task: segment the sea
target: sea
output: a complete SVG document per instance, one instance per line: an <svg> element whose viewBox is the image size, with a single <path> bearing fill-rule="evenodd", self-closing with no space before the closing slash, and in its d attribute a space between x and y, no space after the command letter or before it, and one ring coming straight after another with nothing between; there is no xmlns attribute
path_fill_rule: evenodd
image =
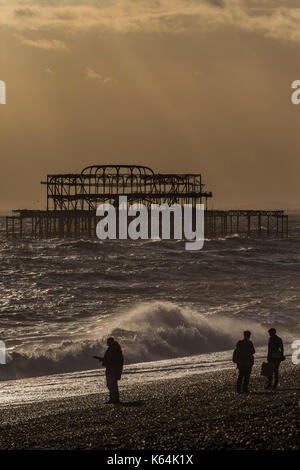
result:
<svg viewBox="0 0 300 470"><path fill-rule="evenodd" d="M187 252L184 241L150 240L57 240L8 240L5 236L5 219L0 217L0 338L2 346L0 370L0 407L98 393L106 393L104 369L92 356L105 353L107 336L113 336L122 345L125 361L124 372L120 384L121 389L133 384L179 377L216 370L233 368L232 352L243 331L249 328L256 351L256 363L262 362L266 356L269 327L276 327L285 344L287 360L291 360L291 343L300 338L300 212L294 211L289 216L289 239L242 238L236 234L229 237L205 240L203 250Z"/></svg>

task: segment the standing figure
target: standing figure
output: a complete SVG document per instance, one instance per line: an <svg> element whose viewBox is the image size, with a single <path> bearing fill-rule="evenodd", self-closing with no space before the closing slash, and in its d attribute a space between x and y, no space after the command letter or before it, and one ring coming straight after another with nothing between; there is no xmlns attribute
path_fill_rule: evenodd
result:
<svg viewBox="0 0 300 470"><path fill-rule="evenodd" d="M120 403L119 397L118 382L121 378L123 367L123 357L122 350L119 344L112 336L107 339L107 345L108 347L103 358L96 356L93 357L101 361L102 361L104 367L106 367L106 378L107 386L109 390L109 400L105 403Z"/></svg>
<svg viewBox="0 0 300 470"><path fill-rule="evenodd" d="M244 339L239 341L236 346L233 356L233 362L235 362L239 371L236 387L237 387L237 393L249 393L249 381L251 373L252 368L254 363L254 358L255 350L252 341L250 341L251 331L243 331Z"/></svg>
<svg viewBox="0 0 300 470"><path fill-rule="evenodd" d="M271 375L268 377L268 381L265 388L269 389L273 388L275 390L277 389L279 377L279 367L281 361L285 360L284 353L284 349L282 339L276 335L276 329L271 327L268 331L270 337L268 344L268 353L267 360L271 367L272 371ZM274 382L272 386L273 379L274 375Z"/></svg>

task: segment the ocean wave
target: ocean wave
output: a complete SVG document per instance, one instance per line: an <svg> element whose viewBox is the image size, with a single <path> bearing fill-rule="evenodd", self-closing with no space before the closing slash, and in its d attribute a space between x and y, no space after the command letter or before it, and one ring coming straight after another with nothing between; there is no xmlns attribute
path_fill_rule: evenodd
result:
<svg viewBox="0 0 300 470"><path fill-rule="evenodd" d="M252 331L253 340L257 346L265 344L266 340L266 332L264 327L256 322L225 317L219 314L203 315L195 310L168 302L150 302L140 304L129 310L115 315L103 326L96 327L92 336L83 341L64 341L55 348L51 347L38 350L26 354L16 351L10 354L6 365L1 366L1 376L3 380L91 369L97 365L91 356L103 354L107 336L112 335L119 341L123 349L126 364L174 358L233 349L243 330L248 329Z"/></svg>

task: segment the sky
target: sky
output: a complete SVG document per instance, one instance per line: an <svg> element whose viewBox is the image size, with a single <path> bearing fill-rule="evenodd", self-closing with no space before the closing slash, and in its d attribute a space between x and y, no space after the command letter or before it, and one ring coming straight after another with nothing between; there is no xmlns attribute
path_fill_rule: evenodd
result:
<svg viewBox="0 0 300 470"><path fill-rule="evenodd" d="M213 192L212 208L288 209L300 207L300 107L291 103L291 83L300 78L300 0L123 0L0 0L0 79L7 83L7 103L0 106L0 211L23 208L37 209L46 206L45 189L40 184L47 174L77 172L87 165L119 163L149 165L156 172L202 173L207 189Z"/></svg>

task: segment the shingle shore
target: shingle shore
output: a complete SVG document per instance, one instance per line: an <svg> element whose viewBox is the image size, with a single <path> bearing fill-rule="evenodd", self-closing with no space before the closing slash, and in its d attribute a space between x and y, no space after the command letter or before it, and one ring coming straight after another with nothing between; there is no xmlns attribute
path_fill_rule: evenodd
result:
<svg viewBox="0 0 300 470"><path fill-rule="evenodd" d="M236 372L232 369L130 386L121 389L121 405L105 405L106 394L96 394L32 404L14 406L1 410L0 439L0 449L104 449L197 450L236 449L279 450L300 449L299 427L300 419L300 366L293 366L289 358L281 367L280 389L275 392L264 390L265 379L259 376L259 366L255 366L251 379L249 395L236 395L235 390Z"/></svg>

